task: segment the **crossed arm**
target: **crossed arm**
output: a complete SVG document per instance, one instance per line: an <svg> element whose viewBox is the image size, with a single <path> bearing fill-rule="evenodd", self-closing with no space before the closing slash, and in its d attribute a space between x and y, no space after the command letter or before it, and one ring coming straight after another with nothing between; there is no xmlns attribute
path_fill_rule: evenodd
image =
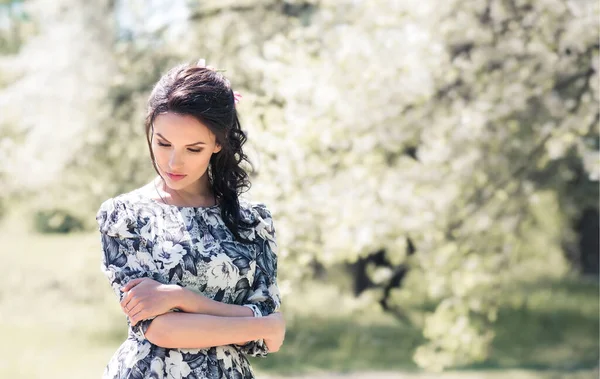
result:
<svg viewBox="0 0 600 379"><path fill-rule="evenodd" d="M256 318L251 308L239 305L218 302L177 285L164 285L149 279L133 279L122 289L127 293L121 302L122 309L129 317L134 326L147 314L159 313L166 309L178 308L183 312L168 312L160 314L153 319L144 334L147 339L154 344L166 348L203 348L231 344L243 345L254 340L264 339L271 353L277 351L283 340L285 326L280 313ZM153 309L148 310L150 304Z"/></svg>
<svg viewBox="0 0 600 379"><path fill-rule="evenodd" d="M245 293L240 305L222 303L176 285L161 284L155 280L158 269L152 253L152 242L146 237L148 220L138 218L127 204L115 199L109 199L102 204L96 218L98 222L103 251L102 268L128 317L128 322L137 337L146 339L159 346L167 348L204 348L232 344L238 345L241 352L253 356L264 356L279 349L285 335L285 322L278 310L281 302L277 284L277 249L271 215L263 206L256 206L256 212L263 218L255 229L255 235L261 239L261 249L256 258L257 262L253 283L241 283L241 288ZM183 312L173 312L174 308Z"/></svg>
<svg viewBox="0 0 600 379"><path fill-rule="evenodd" d="M238 339L254 340L266 338L274 333L273 321L268 318L241 317L241 318L216 316L200 314L180 313L167 313L154 318L146 333L146 338L154 344L166 348L209 348L215 346L234 344L246 344Z"/></svg>

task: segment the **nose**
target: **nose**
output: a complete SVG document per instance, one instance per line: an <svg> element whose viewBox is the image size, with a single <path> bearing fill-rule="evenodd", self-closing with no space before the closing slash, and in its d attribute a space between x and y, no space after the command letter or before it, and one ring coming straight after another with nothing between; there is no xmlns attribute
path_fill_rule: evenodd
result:
<svg viewBox="0 0 600 379"><path fill-rule="evenodd" d="M170 156L169 163L169 167L172 171L176 171L178 172L182 169L183 165L183 161L180 156L180 155L173 151Z"/></svg>

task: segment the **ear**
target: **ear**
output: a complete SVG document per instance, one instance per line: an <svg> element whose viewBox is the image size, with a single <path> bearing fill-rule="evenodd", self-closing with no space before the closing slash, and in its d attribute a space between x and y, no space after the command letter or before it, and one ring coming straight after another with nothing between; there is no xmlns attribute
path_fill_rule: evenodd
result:
<svg viewBox="0 0 600 379"><path fill-rule="evenodd" d="M214 149L213 148L213 153L217 153L221 151L222 147L219 143L216 143Z"/></svg>

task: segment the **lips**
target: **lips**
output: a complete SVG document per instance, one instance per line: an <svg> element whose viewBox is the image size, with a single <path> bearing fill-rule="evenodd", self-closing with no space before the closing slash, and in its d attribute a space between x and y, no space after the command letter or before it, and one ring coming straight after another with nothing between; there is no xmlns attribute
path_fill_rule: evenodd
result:
<svg viewBox="0 0 600 379"><path fill-rule="evenodd" d="M180 180L182 179L187 175L183 174L175 174L167 172L168 177L172 180Z"/></svg>

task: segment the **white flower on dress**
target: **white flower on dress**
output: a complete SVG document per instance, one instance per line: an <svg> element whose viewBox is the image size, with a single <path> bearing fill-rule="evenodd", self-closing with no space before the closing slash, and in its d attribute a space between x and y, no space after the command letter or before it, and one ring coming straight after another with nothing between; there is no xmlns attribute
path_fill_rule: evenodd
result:
<svg viewBox="0 0 600 379"><path fill-rule="evenodd" d="M166 368L167 376L168 377L164 379L178 379L183 378L187 376L192 372L187 362L184 362L182 354L177 351L171 350L169 355L165 359Z"/></svg>
<svg viewBox="0 0 600 379"><path fill-rule="evenodd" d="M157 250L156 248L154 254L156 260L162 262L164 269L170 270L175 267L179 263L183 256L186 252L184 248L179 244L175 244L171 241L164 241Z"/></svg>
<svg viewBox="0 0 600 379"><path fill-rule="evenodd" d="M150 371L153 376L151 376L152 378L161 379L166 379L164 375L164 368L165 364L163 360L158 357L154 357L151 362Z"/></svg>
<svg viewBox="0 0 600 379"><path fill-rule="evenodd" d="M256 232L259 236L260 237L266 240L268 240L272 239L267 229L268 228L268 224L263 220L257 226L255 230L256 230Z"/></svg>
<svg viewBox="0 0 600 379"><path fill-rule="evenodd" d="M133 270L139 272L150 272L156 270L154 259L151 254L145 251L141 250L137 251L135 255L127 255L127 266Z"/></svg>
<svg viewBox="0 0 600 379"><path fill-rule="evenodd" d="M207 285L213 287L217 287L222 289L234 287L239 279L239 271L238 267L234 265L229 257L225 254L221 253L212 258L212 259L207 270Z"/></svg>
<svg viewBox="0 0 600 379"><path fill-rule="evenodd" d="M149 222L141 228L140 229L140 233L139 233L141 237L147 240L152 240L153 237L151 233L151 223Z"/></svg>
<svg viewBox="0 0 600 379"><path fill-rule="evenodd" d="M207 225L209 225L213 227L218 227L220 224L220 216L218 213L210 212L206 212L202 215Z"/></svg>
<svg viewBox="0 0 600 379"><path fill-rule="evenodd" d="M149 343L143 343L143 344L136 346L138 347L137 352L135 356L135 360L138 361L143 360L150 352L151 348L151 344Z"/></svg>
<svg viewBox="0 0 600 379"><path fill-rule="evenodd" d="M201 239L200 241L196 241L193 245L199 254L204 252L204 245Z"/></svg>
<svg viewBox="0 0 600 379"><path fill-rule="evenodd" d="M278 286L274 283L273 283L268 287L268 291L271 296L272 297L278 299L280 298L280 292Z"/></svg>
<svg viewBox="0 0 600 379"><path fill-rule="evenodd" d="M123 354L124 360L126 367L133 367L137 361L137 354L138 346L137 344L130 341L131 342L127 344L127 346L126 350L125 348L120 352Z"/></svg>
<svg viewBox="0 0 600 379"><path fill-rule="evenodd" d="M253 260L249 263L249 267L248 278L251 284L254 277L256 270L256 262L257 261Z"/></svg>
<svg viewBox="0 0 600 379"><path fill-rule="evenodd" d="M113 235L117 235L121 237L122 238L131 238L135 236L129 231L129 227L128 220L124 217L119 219L118 219L113 223L115 224L110 225L108 230L109 234Z"/></svg>

